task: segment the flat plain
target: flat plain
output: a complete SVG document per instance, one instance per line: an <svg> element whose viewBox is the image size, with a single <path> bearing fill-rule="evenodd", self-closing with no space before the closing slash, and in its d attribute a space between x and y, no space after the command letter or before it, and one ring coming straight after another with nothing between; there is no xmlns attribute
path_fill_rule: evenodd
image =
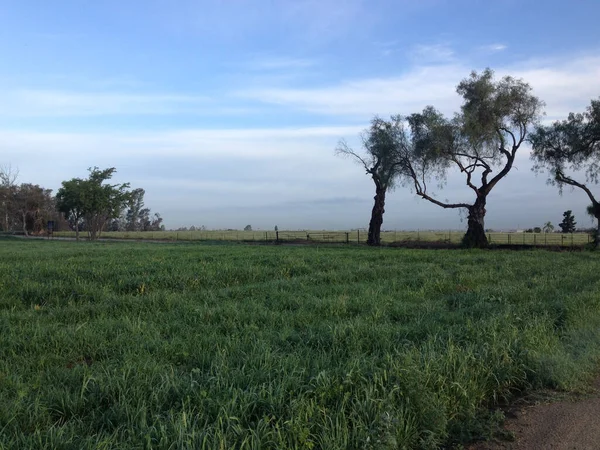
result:
<svg viewBox="0 0 600 450"><path fill-rule="evenodd" d="M0 239L0 449L157 449L302 448L325 449L368 448L433 448L456 445L495 433L502 416L494 407L537 388L580 389L598 372L600 357L600 254L591 252L424 250L351 246L291 246L193 243L81 242Z"/></svg>
<svg viewBox="0 0 600 450"><path fill-rule="evenodd" d="M196 230L192 231L159 231L103 232L102 237L108 239L138 240L186 241L263 242L272 242L278 240L283 242L330 243L366 243L368 235L364 230L339 231L323 230L283 230L278 232L259 230L251 231L229 230ZM575 233L490 232L486 234L491 245L505 245L542 247L546 246L557 247L580 247L591 243L592 239L590 234L581 232ZM395 244L431 243L460 244L464 235L464 231L441 231L384 231L380 234L383 245ZM53 234L57 237L75 237L75 231L61 231ZM82 233L82 238L87 237L86 233Z"/></svg>

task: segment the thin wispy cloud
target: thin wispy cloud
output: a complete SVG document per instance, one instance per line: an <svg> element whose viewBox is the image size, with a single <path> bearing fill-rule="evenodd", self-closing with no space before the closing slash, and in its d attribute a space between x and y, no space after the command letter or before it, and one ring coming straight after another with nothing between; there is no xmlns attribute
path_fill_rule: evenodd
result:
<svg viewBox="0 0 600 450"><path fill-rule="evenodd" d="M392 41L378 42L374 42L373 44L379 54L383 57L388 57L398 52L399 42L398 40L390 40Z"/></svg>
<svg viewBox="0 0 600 450"><path fill-rule="evenodd" d="M396 77L354 80L319 88L263 88L237 92L240 96L267 103L296 108L319 114L368 117L375 114L384 115L398 113L408 114L419 110L428 105L433 105L448 115L459 108L460 99L455 92L455 87L462 78L466 77L473 68L464 63L457 63L420 65ZM551 61L526 60L510 66L496 68L497 76L510 75L525 79L548 105L547 112L548 117L566 116L569 112L579 109L600 93L600 56L584 56L571 58L558 58Z"/></svg>
<svg viewBox="0 0 600 450"><path fill-rule="evenodd" d="M467 72L464 66L443 65L439 66L421 67L396 77L367 79L347 81L340 84L326 87L301 89L297 88L262 88L237 92L237 96L267 103L296 108L318 114L365 117L369 117L375 114L385 115L396 113L401 110L408 111L418 110L434 102L441 109L449 112L459 103L454 92L454 86Z"/></svg>
<svg viewBox="0 0 600 450"><path fill-rule="evenodd" d="M418 45L411 49L409 53L410 57L419 65L437 63L447 63L455 60L455 51L449 44L441 43L442 44L424 45Z"/></svg>
<svg viewBox="0 0 600 450"><path fill-rule="evenodd" d="M239 68L255 71L276 71L293 70L310 68L316 65L316 60L305 58L283 57L272 57L258 56L249 58L247 62L237 64Z"/></svg>
<svg viewBox="0 0 600 450"><path fill-rule="evenodd" d="M123 92L81 92L57 90L29 89L21 89L13 91L0 93L0 116L44 117L83 116L148 115L202 112L214 103L209 97L200 95L164 94L157 93L145 94L135 94Z"/></svg>
<svg viewBox="0 0 600 450"><path fill-rule="evenodd" d="M499 43L493 43L495 44L486 45L479 47L479 50L486 53L494 53L501 52L507 49L508 47L507 45Z"/></svg>

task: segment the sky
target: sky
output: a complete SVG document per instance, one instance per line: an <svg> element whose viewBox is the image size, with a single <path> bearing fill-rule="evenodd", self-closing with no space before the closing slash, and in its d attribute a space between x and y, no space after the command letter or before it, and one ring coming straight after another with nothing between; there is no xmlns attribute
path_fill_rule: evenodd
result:
<svg viewBox="0 0 600 450"><path fill-rule="evenodd" d="M146 189L145 205L162 215L167 229L193 225L214 228L297 229L354 229L368 226L375 187L359 165L335 156L334 151L341 138L360 151L359 135L374 115L411 114L430 104L450 116L461 107L455 86L473 70L493 69L498 77L509 75L526 80L546 104L544 121L548 123L583 109L600 94L600 3L596 0L494 0L104 0L98 3L75 0L0 0L0 165L19 167L19 180L57 190L63 180L86 176L88 167L117 168L113 181ZM562 196L546 183L547 175L532 173L528 147L522 148L512 172L496 186L488 198L486 228L519 229L561 222L563 210L572 209L580 227L593 225L584 209L589 202L583 192L566 189ZM417 197L408 189L399 187L387 197L383 229L466 229L466 217L457 210L446 210ZM469 201L473 197L460 174L452 172L445 187L434 192L440 200Z"/></svg>

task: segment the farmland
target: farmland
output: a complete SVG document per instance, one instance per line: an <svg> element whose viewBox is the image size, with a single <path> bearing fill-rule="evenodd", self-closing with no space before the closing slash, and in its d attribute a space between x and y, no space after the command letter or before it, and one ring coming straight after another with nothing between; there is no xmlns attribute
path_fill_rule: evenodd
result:
<svg viewBox="0 0 600 450"><path fill-rule="evenodd" d="M199 243L76 242L2 239L0 249L0 448L104 448L199 448L298 448L333 449L358 448L436 448L491 434L501 416L492 407L534 388L578 389L596 372L600 361L600 255L590 252L419 250L349 246L263 246Z"/></svg>
<svg viewBox="0 0 600 450"><path fill-rule="evenodd" d="M109 239L150 240L185 241L217 241L268 242L278 240L284 242L297 241L335 243L367 243L367 231L346 231L314 230L292 231L257 231L219 230L194 230L196 231L114 232L103 232L101 237ZM491 245L517 245L575 247L591 243L591 235L586 233L554 233L490 232L486 234ZM464 231L439 231L385 231L381 233L381 240L383 244L401 243L432 242L459 244L464 236ZM55 237L75 237L75 233L71 231L54 232Z"/></svg>

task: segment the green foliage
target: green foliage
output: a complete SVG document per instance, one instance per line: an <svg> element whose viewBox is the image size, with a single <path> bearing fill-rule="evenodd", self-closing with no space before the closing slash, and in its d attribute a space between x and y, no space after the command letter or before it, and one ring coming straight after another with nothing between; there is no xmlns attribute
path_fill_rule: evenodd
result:
<svg viewBox="0 0 600 450"><path fill-rule="evenodd" d="M551 175L550 181L558 183L561 189L564 183L581 188L580 184L565 173L568 172L585 172L586 181L593 183L599 183L600 165L600 99L592 100L584 113L570 113L566 120L554 122L551 126L539 126L529 138L533 146L532 158L536 164L536 170L547 170Z"/></svg>
<svg viewBox="0 0 600 450"><path fill-rule="evenodd" d="M562 233L572 233L575 231L576 227L576 222L571 210L568 210L563 213L563 219L559 226L561 229Z"/></svg>
<svg viewBox="0 0 600 450"><path fill-rule="evenodd" d="M21 228L26 235L30 232L39 232L45 229L46 221L54 217L54 203L51 194L51 190L42 188L38 185L24 183L9 190L11 193L9 212L12 213L14 223L20 224Z"/></svg>
<svg viewBox="0 0 600 450"><path fill-rule="evenodd" d="M364 150L364 154L357 152L348 146L346 142L342 140L336 150L336 154L345 157L350 157L356 162L362 165L367 175L371 177L375 185L375 195L369 227L367 244L377 247L381 242L380 236L385 208L385 197L388 190L393 189L398 180L403 180L407 169L405 156L408 140L403 117L399 116L392 116L389 121L378 117L374 117L369 128L362 133L362 143Z"/></svg>
<svg viewBox="0 0 600 450"><path fill-rule="evenodd" d="M545 223L543 229L544 233L551 233L554 229L554 225L549 221Z"/></svg>
<svg viewBox="0 0 600 450"><path fill-rule="evenodd" d="M157 448L261 448L265 449L432 448L491 434L501 416L488 413L489 407L533 387L576 388L594 371L600 354L600 307L597 254L528 252L427 251L338 247L279 247L230 245L93 243L83 246L68 242L4 240L0 252L0 448Z"/></svg>
<svg viewBox="0 0 600 450"><path fill-rule="evenodd" d="M480 74L474 72L457 86L457 92L463 99L460 113L449 119L429 105L422 112L408 116L411 143L406 162L408 168L405 172L413 184L417 195L443 208L462 208L468 211L468 229L463 240L464 247L486 247L488 243L484 232L487 197L500 180L504 178L512 169L516 154L524 141L530 128L539 120L544 103L532 94L531 88L526 82L507 76L498 81L494 80L493 71L487 69ZM472 203L441 201L431 194L427 185L432 178L443 184L450 168L458 169L466 178L466 185L472 190L475 197Z"/></svg>
<svg viewBox="0 0 600 450"><path fill-rule="evenodd" d="M78 233L83 221L90 238L93 240L98 238L103 228L110 219L118 218L132 196L127 190L129 183L118 185L104 184L116 171L115 167L102 170L96 167L88 169L90 173L88 179L84 180L77 178L62 182L62 186L57 192L57 207Z"/></svg>
<svg viewBox="0 0 600 450"><path fill-rule="evenodd" d="M569 172L583 172L587 183L597 184L600 180L600 99L592 100L590 105L584 113L570 113L566 120L556 122L550 126L538 127L530 138L533 147L532 158L535 162L534 171L547 170L550 174L549 183L557 184L561 193L565 185L576 187L584 192L592 203L587 212L598 220L598 229L594 235L595 247L600 249L600 203L592 191L591 187L580 179L576 180Z"/></svg>

